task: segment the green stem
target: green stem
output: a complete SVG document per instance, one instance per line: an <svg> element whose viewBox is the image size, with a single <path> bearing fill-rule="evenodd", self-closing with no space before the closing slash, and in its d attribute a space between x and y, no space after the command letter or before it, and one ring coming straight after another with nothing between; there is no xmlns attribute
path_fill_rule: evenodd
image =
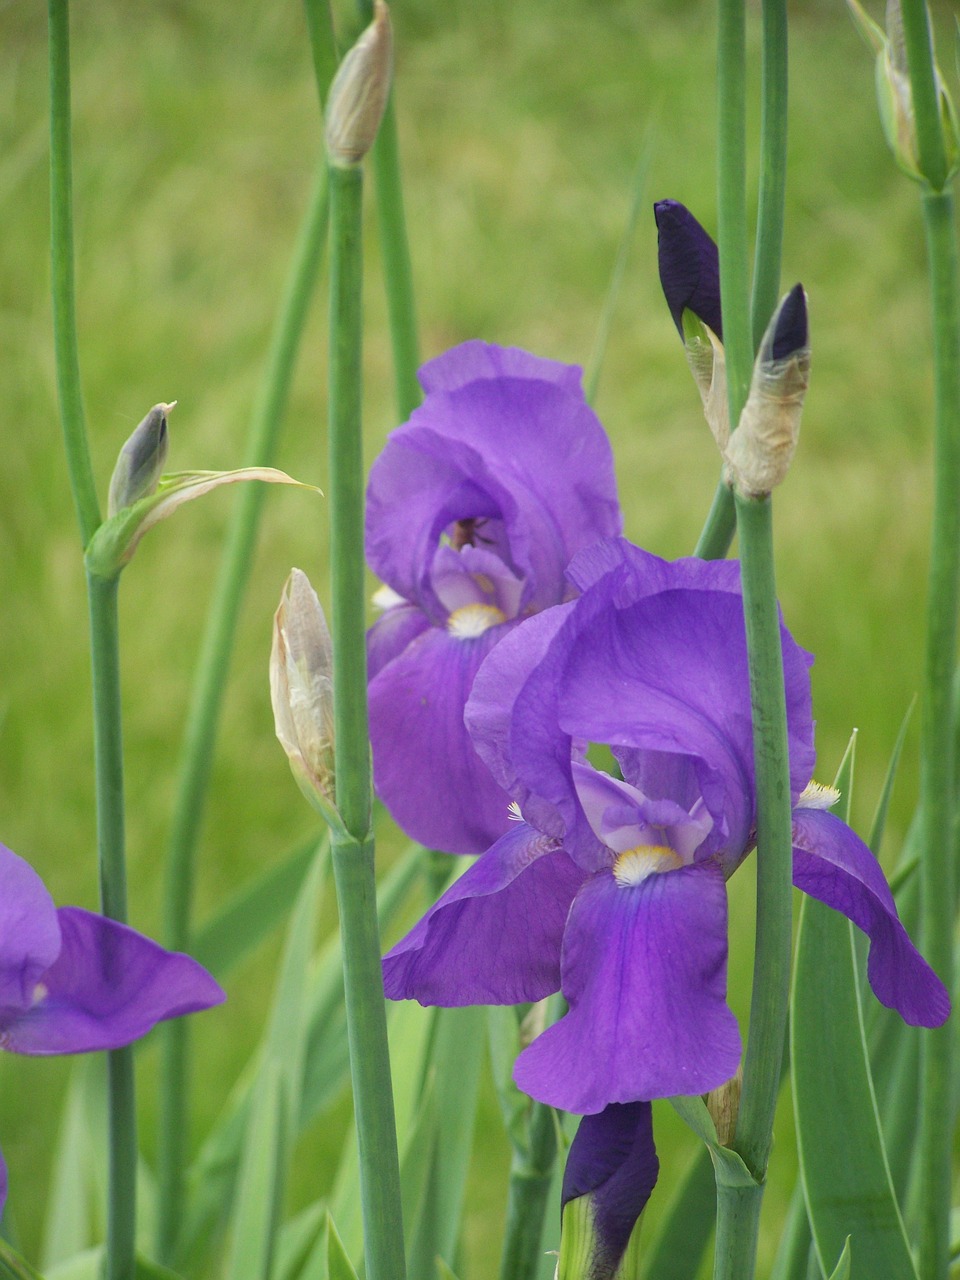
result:
<svg viewBox="0 0 960 1280"><path fill-rule="evenodd" d="M535 1280L541 1270L543 1225L552 1182L557 1150L557 1121L553 1108L534 1101L531 1107L529 1123L529 1142L526 1152L514 1151L509 1182L505 1235L499 1273L501 1280Z"/></svg>
<svg viewBox="0 0 960 1280"><path fill-rule="evenodd" d="M366 680L363 537L364 487L361 426L362 260L361 226L363 181L361 169L331 168L329 425L332 595L331 618L334 662L336 803L350 838L333 843L333 860L342 938L349 1048L360 1159L360 1183L364 1225L365 1267L368 1280L402 1280L405 1274L398 1159L377 921L374 849L371 827L371 787Z"/></svg>
<svg viewBox="0 0 960 1280"><path fill-rule="evenodd" d="M788 32L786 0L763 0L762 15L761 132L761 163L757 233L751 314L753 346L756 352L779 299L786 181L788 66Z"/></svg>
<svg viewBox="0 0 960 1280"><path fill-rule="evenodd" d="M921 727L921 935L924 955L950 991L953 987L954 872L949 838L954 818L953 785L954 732L951 690L957 641L957 612L960 599L960 448L960 307L953 193L925 191L923 205L931 277L935 368L935 460L934 507L927 615L927 637ZM953 1097L953 1021L925 1033L922 1043L920 1197L924 1210L920 1241L920 1273L928 1280L946 1277L948 1271Z"/></svg>
<svg viewBox="0 0 960 1280"><path fill-rule="evenodd" d="M108 580L87 575L92 660L98 856L101 908L105 916L125 924L127 919L122 731L118 628L118 578ZM109 1164L106 1280L133 1280L135 1269L136 1186L137 1147L133 1048L125 1048L108 1053Z"/></svg>
<svg viewBox="0 0 960 1280"><path fill-rule="evenodd" d="M745 193L745 83L746 77L744 0L720 0L718 39L718 231L723 329L731 428L735 428L748 393L753 363L753 350L749 319L748 247Z"/></svg>
<svg viewBox="0 0 960 1280"><path fill-rule="evenodd" d="M240 610L251 570L266 490L262 485L248 485L237 497L200 651L187 718L166 860L164 931L165 944L174 950L189 950L196 853L215 750L215 742ZM323 254L328 222L328 172L322 163L296 247L250 425L245 465L269 467L275 458L298 353ZM158 1148L158 1259L169 1264L174 1258L183 1202L182 1179L189 1142L188 1107L189 1023L176 1018L163 1029Z"/></svg>
<svg viewBox="0 0 960 1280"><path fill-rule="evenodd" d="M56 374L62 430L71 485L84 548L102 520L87 441L80 381L75 307L72 192L69 0L49 0L49 52L51 149L50 182L51 206L51 268Z"/></svg>
<svg viewBox="0 0 960 1280"><path fill-rule="evenodd" d="M736 528L736 517L732 491L722 478L716 489L711 507L693 554L705 560L722 559L728 554Z"/></svg>
<svg viewBox="0 0 960 1280"><path fill-rule="evenodd" d="M948 179L945 148L936 79L935 62L926 0L902 0L903 32L908 64L919 166L934 192L942 191Z"/></svg>
<svg viewBox="0 0 960 1280"><path fill-rule="evenodd" d="M779 1086L789 1000L792 918L792 813L780 623L776 599L772 531L772 505L770 499L750 500L736 498L742 569L744 609L750 672L757 802L757 928L749 1036L744 1062L744 1075L735 1148L759 1182L765 1176Z"/></svg>
<svg viewBox="0 0 960 1280"><path fill-rule="evenodd" d="M399 420L406 420L423 399L417 375L420 361L412 269L406 226L395 105L395 94L391 91L372 152L380 246L393 354L396 408ZM359 0L358 10L364 23L369 23L374 15L371 0Z"/></svg>
<svg viewBox="0 0 960 1280"><path fill-rule="evenodd" d="M763 1190L762 1186L728 1186L717 1183L717 1229L714 1280L753 1280L758 1237L759 1219Z"/></svg>

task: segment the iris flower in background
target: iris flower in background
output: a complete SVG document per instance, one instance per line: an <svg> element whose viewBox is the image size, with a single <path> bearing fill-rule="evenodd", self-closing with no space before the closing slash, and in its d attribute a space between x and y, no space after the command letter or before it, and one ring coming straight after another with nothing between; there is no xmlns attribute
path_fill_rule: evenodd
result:
<svg viewBox="0 0 960 1280"><path fill-rule="evenodd" d="M92 912L73 907L56 908L39 875L22 859L0 844L0 1049L22 1054L44 1056L117 1049L141 1038L158 1022L219 1004L226 996L206 970L187 955L169 952L134 930ZM0 1212L7 1197L7 1171L0 1155Z"/></svg>
<svg viewBox="0 0 960 1280"><path fill-rule="evenodd" d="M515 804L516 822L447 892L383 961L387 995L443 1005L536 1001L561 988L570 1010L520 1054L514 1071L519 1088L570 1113L596 1113L611 1103L706 1092L735 1074L742 1050L737 1024L726 1002L727 916L725 881L755 844L755 790L748 669L738 563L663 560L617 539L585 551L570 568L580 598L524 622L489 656L475 682L465 719L480 753ZM781 626L794 820L794 884L847 916L870 937L868 977L877 997L914 1025L939 1026L950 1012L946 990L907 938L878 861L851 829L827 810L837 794L810 785L814 759L808 656ZM610 747L613 772L594 767L599 744Z"/></svg>
<svg viewBox="0 0 960 1280"><path fill-rule="evenodd" d="M372 469L367 496L366 547L368 563L389 590L377 594L387 608L368 635L370 719L376 789L396 821L415 840L450 853L480 853L507 829L509 797L477 756L462 719L475 674L485 656L525 618L572 597L575 591L564 575L571 558L580 550L621 531L611 448L601 424L584 399L579 368L473 340L424 365L420 373L426 401L393 433Z"/></svg>
<svg viewBox="0 0 960 1280"><path fill-rule="evenodd" d="M582 1206L586 1208L586 1222L576 1224L577 1255L565 1266L568 1241L561 1237L561 1272L589 1276L589 1280L613 1280L629 1242L631 1233L656 1184L660 1167L653 1136L651 1103L640 1101L627 1104L611 1104L598 1114L583 1116L569 1151L564 1171L561 1196L564 1237L575 1227L570 1215Z"/></svg>

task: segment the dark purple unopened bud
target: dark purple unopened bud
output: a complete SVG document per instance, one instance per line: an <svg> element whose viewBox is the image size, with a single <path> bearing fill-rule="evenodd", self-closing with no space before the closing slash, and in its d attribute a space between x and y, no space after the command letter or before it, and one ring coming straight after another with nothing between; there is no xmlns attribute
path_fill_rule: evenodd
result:
<svg viewBox="0 0 960 1280"><path fill-rule="evenodd" d="M661 284L672 316L682 339L684 335L682 318L684 310L690 310L722 340L722 323L718 248L715 243L698 221L683 204L674 200L662 200L653 205L658 229L658 255Z"/></svg>
<svg viewBox="0 0 960 1280"><path fill-rule="evenodd" d="M564 1234L569 1229L577 1235L576 1262L570 1256L571 1276L585 1274L603 1280L614 1276L630 1241L631 1233L656 1184L659 1168L653 1137L651 1103L642 1101L625 1104L609 1104L598 1114L583 1116L568 1155L562 1184L562 1207L566 1212L569 1202L580 1200L589 1210L589 1221L572 1220L565 1211L563 1223ZM568 1272L565 1264L568 1241L562 1238L558 1275L564 1280Z"/></svg>
<svg viewBox="0 0 960 1280"><path fill-rule="evenodd" d="M786 359L808 345L808 327L806 297L803 286L797 283L786 297L780 307L776 319L771 352L773 361Z"/></svg>

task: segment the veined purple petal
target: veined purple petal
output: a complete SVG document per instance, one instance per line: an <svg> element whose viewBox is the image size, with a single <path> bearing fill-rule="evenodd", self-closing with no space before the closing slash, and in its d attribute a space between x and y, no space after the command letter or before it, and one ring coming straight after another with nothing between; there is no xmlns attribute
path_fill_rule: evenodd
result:
<svg viewBox="0 0 960 1280"><path fill-rule="evenodd" d="M690 310L708 326L722 341L722 322L718 247L698 221L683 204L674 200L661 200L654 205L658 234L658 254L661 283L673 319L683 338L682 315L684 309Z"/></svg>
<svg viewBox="0 0 960 1280"><path fill-rule="evenodd" d="M538 1037L518 1058L513 1075L524 1092L546 1103L574 1113L596 1113L611 1103L698 1093L717 1087L734 1074L740 1059L740 1037L735 1019L726 1004L727 910L723 875L716 865L702 864L648 876L640 885L622 889L609 871L589 878L574 901L565 931L562 958L562 990L570 1005L568 1014Z"/></svg>
<svg viewBox="0 0 960 1280"><path fill-rule="evenodd" d="M510 797L499 787L476 752L463 723L464 708L479 664L512 624L502 624L472 639L459 639L438 628L428 628L396 658L380 670L369 686L371 735L376 789L399 826L413 839L448 853L482 853L507 829Z"/></svg>
<svg viewBox="0 0 960 1280"><path fill-rule="evenodd" d="M389 607L367 632L367 655L368 679L372 680L384 666L395 658L419 635L430 626L427 616L417 607L406 603Z"/></svg>
<svg viewBox="0 0 960 1280"><path fill-rule="evenodd" d="M8 1050L29 1055L51 1055L114 1049L141 1038L159 1021L214 1006L224 1000L224 993L207 971L189 956L168 951L132 929L80 908L67 907L57 911L63 942L56 961L42 977L41 989L35 992L33 1006L11 1020L6 1017L0 1027L0 1045Z"/></svg>
<svg viewBox="0 0 960 1280"><path fill-rule="evenodd" d="M0 1020L30 1005L37 982L55 960L61 946L60 929L55 906L41 879L29 864L0 843Z"/></svg>
<svg viewBox="0 0 960 1280"><path fill-rule="evenodd" d="M899 919L895 903L882 870L871 851L845 823L828 811L799 808L793 814L793 881L797 888L845 915L869 936L868 979L878 999L888 1007L896 1009L908 1024L929 1027L941 1026L950 1013L950 1000L944 985L915 948Z"/></svg>
<svg viewBox="0 0 960 1280"><path fill-rule="evenodd" d="M582 370L579 366L569 365L531 354L519 348L503 347L477 340L469 340L422 365L417 376L427 395L443 391L454 391L471 382L486 379L512 378L535 379L554 383L575 395L581 392Z"/></svg>
<svg viewBox="0 0 960 1280"><path fill-rule="evenodd" d="M575 552L598 539L615 535L621 528L611 450L603 429L568 372L547 378L526 372L464 380L450 377L451 390L433 390L408 422L393 432L371 472L366 521L367 557L375 573L408 600L418 604L438 623L443 612L432 593L429 575L433 554L444 532L456 521L477 518L501 521L510 551L508 568L524 581L523 610L537 610L562 601L567 590L563 572ZM518 352L506 365L524 364Z"/></svg>
<svg viewBox="0 0 960 1280"><path fill-rule="evenodd" d="M614 1275L628 1244L633 1229L655 1186L660 1169L654 1143L651 1104L645 1100L624 1104L611 1104L598 1114L583 1116L569 1151L563 1177L561 1204L585 1195L591 1196L598 1252L591 1258L591 1280L606 1280Z"/></svg>
<svg viewBox="0 0 960 1280"><path fill-rule="evenodd" d="M561 848L528 825L518 823L449 888L415 927L383 960L385 992L392 999L414 998L424 1005L510 1004L541 999L559 989L561 940L568 909L584 877Z"/></svg>

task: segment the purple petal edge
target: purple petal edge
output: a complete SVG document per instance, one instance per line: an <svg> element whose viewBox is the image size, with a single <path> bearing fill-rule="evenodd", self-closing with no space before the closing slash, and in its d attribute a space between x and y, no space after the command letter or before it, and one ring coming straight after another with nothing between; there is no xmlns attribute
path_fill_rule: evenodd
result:
<svg viewBox="0 0 960 1280"><path fill-rule="evenodd" d="M915 948L898 917L896 906L880 865L864 842L840 819L827 811L799 808L793 812L793 882L797 888L845 915L869 937L868 978L877 998L888 1007L897 1010L908 1024L927 1027L940 1026L950 1014L950 999L944 985Z"/></svg>

